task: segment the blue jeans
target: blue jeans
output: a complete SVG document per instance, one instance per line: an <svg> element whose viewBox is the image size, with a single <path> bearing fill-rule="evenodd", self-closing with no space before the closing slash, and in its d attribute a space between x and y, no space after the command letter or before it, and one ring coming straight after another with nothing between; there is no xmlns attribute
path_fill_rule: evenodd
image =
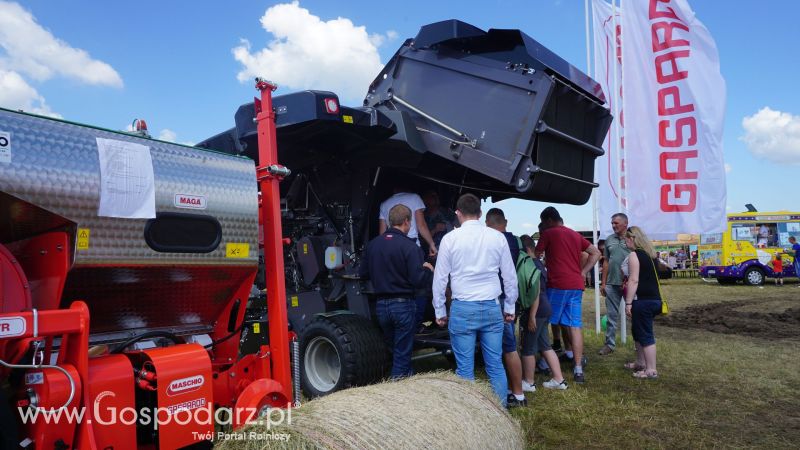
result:
<svg viewBox="0 0 800 450"><path fill-rule="evenodd" d="M376 304L376 313L387 347L392 349L393 359L391 377L395 379L413 375L411 364L411 357L415 332L417 325L415 321L416 305L413 299L399 299L390 299L378 300Z"/></svg>
<svg viewBox="0 0 800 450"><path fill-rule="evenodd" d="M424 316L426 311L427 305L432 301L426 296L418 296L413 299L416 305L415 324L417 328L421 326L424 321Z"/></svg>
<svg viewBox="0 0 800 450"><path fill-rule="evenodd" d="M502 361L502 342L504 326L503 316L496 300L476 301L462 301L454 299L451 306L448 326L452 348L456 362L456 373L459 377L469 380L474 380L474 365L476 338L480 343L486 371L492 388L504 406L506 405L507 381L505 370Z"/></svg>
<svg viewBox="0 0 800 450"><path fill-rule="evenodd" d="M655 344L655 338L653 328L653 318L661 313L661 301L648 299L635 299L632 305L632 333L634 341L639 343L643 348Z"/></svg>

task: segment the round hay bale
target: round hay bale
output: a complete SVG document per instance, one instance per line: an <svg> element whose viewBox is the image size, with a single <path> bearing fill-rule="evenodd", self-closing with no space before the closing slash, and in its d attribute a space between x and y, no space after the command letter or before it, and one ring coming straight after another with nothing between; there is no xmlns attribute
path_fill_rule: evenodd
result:
<svg viewBox="0 0 800 450"><path fill-rule="evenodd" d="M523 434L519 425L508 413L485 382L471 382L461 379L450 373L428 373L397 381L349 389L313 400L292 411L291 422L275 426L265 424L251 424L236 432L238 439L217 440L215 448L221 450L301 449L417 449L426 448L449 449L480 448L505 449L520 449L524 447ZM276 435L290 436L286 441L274 439ZM260 434L262 438L250 439Z"/></svg>

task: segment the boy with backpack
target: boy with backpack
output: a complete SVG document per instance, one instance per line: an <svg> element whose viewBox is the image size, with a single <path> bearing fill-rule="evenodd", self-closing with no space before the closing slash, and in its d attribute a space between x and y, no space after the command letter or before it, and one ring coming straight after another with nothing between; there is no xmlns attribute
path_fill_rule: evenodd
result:
<svg viewBox="0 0 800 450"><path fill-rule="evenodd" d="M528 236L524 236L525 240L520 240L520 246L523 250L516 262L516 267L519 286L519 300L523 309L520 318L520 330L523 376L522 382L523 390L535 390L534 376L536 363L536 353L541 353L552 371L552 378L542 384L545 389L566 390L568 386L561 371L558 357L551 346L547 329L552 311L547 295L547 272L545 266L534 254L534 247L533 239Z"/></svg>

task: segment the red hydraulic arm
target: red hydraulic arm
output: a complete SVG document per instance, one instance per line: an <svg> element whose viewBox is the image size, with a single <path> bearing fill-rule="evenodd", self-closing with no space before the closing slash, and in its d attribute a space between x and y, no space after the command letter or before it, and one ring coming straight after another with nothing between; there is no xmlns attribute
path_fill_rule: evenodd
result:
<svg viewBox="0 0 800 450"><path fill-rule="evenodd" d="M288 336L288 326L283 257L279 183L286 176L290 174L289 170L278 164L275 119L272 103L272 92L278 87L273 83L256 78L256 88L261 92L261 102L255 101L259 154L257 174L261 196L260 219L263 228L264 244L264 253L269 329L269 344L271 355L273 377L283 388L283 393L287 399L292 399L292 385Z"/></svg>

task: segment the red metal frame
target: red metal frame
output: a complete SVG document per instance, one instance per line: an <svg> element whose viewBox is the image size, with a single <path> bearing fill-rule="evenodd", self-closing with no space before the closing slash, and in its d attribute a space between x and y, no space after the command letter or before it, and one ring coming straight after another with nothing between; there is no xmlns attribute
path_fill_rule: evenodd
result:
<svg viewBox="0 0 800 450"><path fill-rule="evenodd" d="M57 445L80 449L114 448L127 449L137 446L135 425L103 424L93 415L92 404L99 400L118 408L135 407L137 388L155 392L158 406L181 408L201 400L218 407L224 406L256 412L264 407L287 407L293 399L289 342L297 337L288 328L284 273L279 182L290 172L277 163L275 115L272 105L272 94L276 85L257 79L256 86L262 97L255 101L259 151L259 161L256 171L260 192L259 219L263 234L269 329L269 345L260 346L259 352L239 358L239 332L244 321L245 311L256 271L239 278L216 321L210 337L216 342L209 350L192 344L109 355L107 348L94 348L90 359L89 339L90 331L89 308L84 301L76 301L67 309L58 309L70 266L68 236L63 232L49 233L16 245L12 252L0 244L0 304L8 309L0 312L6 327L25 325L21 333L0 335L0 359L13 364L29 349L33 341L41 341L44 362L50 361L54 338L62 339L56 364L70 373L75 383L75 395L69 407L86 407L92 420L51 425L40 423L26 427L25 435L34 438L36 448L52 448ZM69 394L69 383L63 372L51 368L29 369L42 379L26 388L35 391L42 404L51 407L63 404ZM173 448L193 443L193 433L213 432L213 427L190 423L185 426L167 426L159 435L161 448ZM187 379L200 387L190 390L178 390ZM30 256L20 268L14 252ZM33 293L25 274L40 282ZM236 329L231 332L228 319L234 313ZM17 399L22 406L28 401L23 390ZM235 420L234 427L243 425L242 420ZM86 298L78 294L64 298Z"/></svg>
<svg viewBox="0 0 800 450"><path fill-rule="evenodd" d="M271 168L284 169L278 163L275 118L272 102L272 92L278 87L274 84L263 80L257 80L256 88L261 92L260 107L256 101L256 116L258 137L259 157L257 176L262 197L260 212L260 221L263 227L264 237L264 261L265 265L270 348L272 365L272 378L282 386L284 396L288 399L292 398L292 389L291 368L289 347L284 265L283 258L281 217L279 184L282 178L272 173Z"/></svg>

